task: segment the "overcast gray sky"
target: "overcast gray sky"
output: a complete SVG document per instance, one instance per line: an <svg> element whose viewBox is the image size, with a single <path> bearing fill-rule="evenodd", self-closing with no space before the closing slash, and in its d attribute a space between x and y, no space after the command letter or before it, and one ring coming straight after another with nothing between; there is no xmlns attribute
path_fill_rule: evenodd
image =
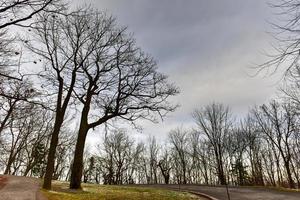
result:
<svg viewBox="0 0 300 200"><path fill-rule="evenodd" d="M194 125L191 115L192 111L214 101L223 103L230 106L234 115L243 116L251 106L265 102L275 94L277 78L251 77L247 74L255 72L249 68L256 63L262 63L266 58L262 51L269 51L272 38L267 32L271 31L271 27L268 21L272 20L272 11L265 0L90 0L92 6L101 10L105 10L117 17L119 24L127 26L129 31L133 32L139 46L154 57L158 62L159 70L169 76L170 81L175 83L179 87L181 92L173 101L182 105L179 109L167 117L164 122L157 124L145 122L140 123L144 126L143 137L149 134L165 137L171 129L180 126L188 128ZM94 138L93 133L89 138Z"/></svg>

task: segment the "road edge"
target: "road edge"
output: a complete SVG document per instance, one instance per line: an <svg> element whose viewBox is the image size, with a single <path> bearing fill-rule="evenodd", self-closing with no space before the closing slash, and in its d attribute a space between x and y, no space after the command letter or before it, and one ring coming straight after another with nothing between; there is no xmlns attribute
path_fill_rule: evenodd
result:
<svg viewBox="0 0 300 200"><path fill-rule="evenodd" d="M204 193L197 192L189 191L182 190L182 192L185 192L193 194L199 196L206 198L210 200L220 200L216 198L211 196Z"/></svg>

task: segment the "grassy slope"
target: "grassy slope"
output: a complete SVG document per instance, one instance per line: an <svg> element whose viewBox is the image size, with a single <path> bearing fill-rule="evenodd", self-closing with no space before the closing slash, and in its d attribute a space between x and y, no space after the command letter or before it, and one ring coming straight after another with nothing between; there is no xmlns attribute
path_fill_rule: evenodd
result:
<svg viewBox="0 0 300 200"><path fill-rule="evenodd" d="M156 189L148 188L140 188L120 186L114 186L87 184L83 184L83 191L74 191L68 189L68 183L54 182L53 191L42 191L49 200L190 200L201 199L188 193L181 193L172 191Z"/></svg>

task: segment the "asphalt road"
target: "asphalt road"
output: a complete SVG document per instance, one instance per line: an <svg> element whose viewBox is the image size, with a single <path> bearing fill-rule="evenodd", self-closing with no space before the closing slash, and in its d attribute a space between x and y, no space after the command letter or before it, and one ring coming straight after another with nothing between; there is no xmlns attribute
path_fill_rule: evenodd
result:
<svg viewBox="0 0 300 200"><path fill-rule="evenodd" d="M293 192L281 191L273 189L262 188L240 187L231 187L227 190L229 190L230 200L300 200L300 192ZM216 187L196 185L181 185L180 190L184 191L197 192L203 193L220 200L228 200L227 192L225 187ZM164 188L166 189L179 190L179 185L140 185L138 186L147 187Z"/></svg>
<svg viewBox="0 0 300 200"><path fill-rule="evenodd" d="M45 200L45 199L42 195L39 190L40 186L39 187L40 184L39 180L32 178L23 177L7 176L3 176L8 179L7 180L5 184L0 190L0 199L3 200Z"/></svg>

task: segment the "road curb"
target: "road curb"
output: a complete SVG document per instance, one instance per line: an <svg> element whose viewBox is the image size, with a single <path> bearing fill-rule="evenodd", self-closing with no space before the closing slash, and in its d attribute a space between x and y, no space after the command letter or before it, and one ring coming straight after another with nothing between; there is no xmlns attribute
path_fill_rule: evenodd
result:
<svg viewBox="0 0 300 200"><path fill-rule="evenodd" d="M210 200L220 200L209 195L203 193L190 191L184 191L182 192L186 192L196 195L206 198Z"/></svg>

